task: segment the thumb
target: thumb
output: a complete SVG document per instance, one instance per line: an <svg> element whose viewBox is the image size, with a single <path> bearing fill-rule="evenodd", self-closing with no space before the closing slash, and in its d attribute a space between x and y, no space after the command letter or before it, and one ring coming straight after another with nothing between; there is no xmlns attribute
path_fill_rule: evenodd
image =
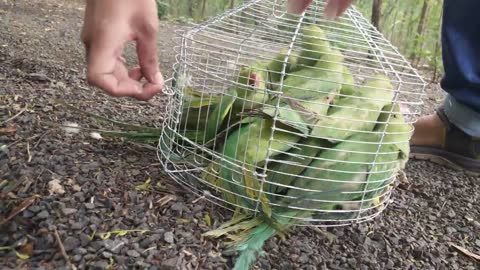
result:
<svg viewBox="0 0 480 270"><path fill-rule="evenodd" d="M149 83L156 84L163 84L163 78L161 74L159 69L159 65L157 56L156 33L156 29L152 28L145 31L138 35L137 42L137 53L142 73Z"/></svg>

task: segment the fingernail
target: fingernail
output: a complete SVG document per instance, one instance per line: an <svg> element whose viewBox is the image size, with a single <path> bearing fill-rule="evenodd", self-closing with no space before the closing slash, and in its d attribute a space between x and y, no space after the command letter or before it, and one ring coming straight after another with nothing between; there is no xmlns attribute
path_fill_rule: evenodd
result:
<svg viewBox="0 0 480 270"><path fill-rule="evenodd" d="M329 20L332 20L336 18L340 8L339 3L339 1L335 1L335 0L333 1L329 1L328 0L327 5L324 11L324 17Z"/></svg>
<svg viewBox="0 0 480 270"><path fill-rule="evenodd" d="M155 75L153 83L156 84L163 84L164 80L163 76L160 72L156 72L158 73Z"/></svg>

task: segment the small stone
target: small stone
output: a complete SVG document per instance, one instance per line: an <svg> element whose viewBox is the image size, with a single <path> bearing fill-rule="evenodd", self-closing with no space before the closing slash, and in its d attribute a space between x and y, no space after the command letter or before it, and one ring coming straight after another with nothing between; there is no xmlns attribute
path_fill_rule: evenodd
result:
<svg viewBox="0 0 480 270"><path fill-rule="evenodd" d="M36 217L40 219L45 219L49 217L51 215L45 210L41 211L40 213L38 213Z"/></svg>
<svg viewBox="0 0 480 270"><path fill-rule="evenodd" d="M95 216L91 216L90 219L90 223L98 225L102 222L100 219Z"/></svg>
<svg viewBox="0 0 480 270"><path fill-rule="evenodd" d="M171 232L166 232L164 235L164 241L168 243L173 244L174 242L174 234Z"/></svg>
<svg viewBox="0 0 480 270"><path fill-rule="evenodd" d="M446 230L448 234L452 234L457 232L457 230L455 228L451 227L447 227Z"/></svg>
<svg viewBox="0 0 480 270"><path fill-rule="evenodd" d="M84 204L85 208L86 208L90 210L95 208L95 205L91 203L86 203Z"/></svg>
<svg viewBox="0 0 480 270"><path fill-rule="evenodd" d="M82 256L78 254L77 254L73 256L72 259L73 262L80 262L82 258Z"/></svg>
<svg viewBox="0 0 480 270"><path fill-rule="evenodd" d="M76 248L73 252L75 253L73 254L83 255L87 254L87 250L84 248Z"/></svg>
<svg viewBox="0 0 480 270"><path fill-rule="evenodd" d="M81 246L83 247L87 245L90 241L90 239L88 235L83 233L79 235L79 238L81 242Z"/></svg>
<svg viewBox="0 0 480 270"><path fill-rule="evenodd" d="M72 208L64 208L60 211L62 211L63 215L68 216L73 214L77 212L79 210Z"/></svg>
<svg viewBox="0 0 480 270"><path fill-rule="evenodd" d="M72 224L71 227L72 230L80 230L84 228L84 223L80 222L76 222Z"/></svg>
<svg viewBox="0 0 480 270"><path fill-rule="evenodd" d="M79 247L80 245L80 240L76 238L72 237L67 237L63 242L63 244L66 252L67 251L71 251Z"/></svg>
<svg viewBox="0 0 480 270"><path fill-rule="evenodd" d="M448 216L451 218L454 218L456 215L455 211L452 209L448 212Z"/></svg>
<svg viewBox="0 0 480 270"><path fill-rule="evenodd" d="M98 270L103 269L101 270L106 269L108 268L108 262L103 260L99 261L98 261L93 264L93 269L100 269Z"/></svg>
<svg viewBox="0 0 480 270"><path fill-rule="evenodd" d="M473 224L475 228L480 229L480 222L478 221L474 221Z"/></svg>
<svg viewBox="0 0 480 270"><path fill-rule="evenodd" d="M306 264L308 262L309 258L306 254L304 254L300 256L298 260L299 263Z"/></svg>
<svg viewBox="0 0 480 270"><path fill-rule="evenodd" d="M164 270L172 270L176 269L177 259L175 256L174 258L172 258L162 261L160 268Z"/></svg>
<svg viewBox="0 0 480 270"><path fill-rule="evenodd" d="M126 253L128 256L136 258L140 256L140 254L135 250L128 250Z"/></svg>
<svg viewBox="0 0 480 270"><path fill-rule="evenodd" d="M122 265L126 265L129 258L125 256L114 256L114 259L117 264Z"/></svg>
<svg viewBox="0 0 480 270"><path fill-rule="evenodd" d="M104 242L102 241L93 241L91 242L90 242L89 246L95 249L95 251L97 251L104 247Z"/></svg>
<svg viewBox="0 0 480 270"><path fill-rule="evenodd" d="M108 239L104 241L104 245L107 250L115 254L117 254L125 244L126 243L120 240L114 240Z"/></svg>
<svg viewBox="0 0 480 270"><path fill-rule="evenodd" d="M29 219L33 217L34 215L34 213L30 211L26 210L28 211L24 211L22 214L23 217L27 219Z"/></svg>
<svg viewBox="0 0 480 270"><path fill-rule="evenodd" d="M477 239L475 242L476 246L479 247L480 247L480 239Z"/></svg>
<svg viewBox="0 0 480 270"><path fill-rule="evenodd" d="M106 259L108 259L112 257L113 255L112 253L105 251L101 253L102 257Z"/></svg>
<svg viewBox="0 0 480 270"><path fill-rule="evenodd" d="M76 192L82 191L81 190L81 186L80 186L77 184L76 184L72 186L72 189Z"/></svg>
<svg viewBox="0 0 480 270"><path fill-rule="evenodd" d="M38 213L41 209L41 207L37 205L32 205L34 206L31 206L27 209L30 211L34 213Z"/></svg>
<svg viewBox="0 0 480 270"><path fill-rule="evenodd" d="M174 203L171 207L171 208L173 211L181 213L182 212L184 207L183 203L179 203L181 202L177 203Z"/></svg>
<svg viewBox="0 0 480 270"><path fill-rule="evenodd" d="M386 268L389 269L393 269L394 267L394 262L393 261L389 259L386 265Z"/></svg>

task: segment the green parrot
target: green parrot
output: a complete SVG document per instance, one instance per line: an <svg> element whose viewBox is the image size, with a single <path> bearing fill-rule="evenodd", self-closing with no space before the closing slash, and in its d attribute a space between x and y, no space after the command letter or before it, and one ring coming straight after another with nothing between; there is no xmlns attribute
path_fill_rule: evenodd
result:
<svg viewBox="0 0 480 270"><path fill-rule="evenodd" d="M384 75L376 75L365 83L362 87L353 91L352 96L338 98L332 102L335 104L331 106L326 116L322 117L316 122L312 132L312 136L323 138L334 142L345 140L353 134L359 132L371 131L375 125L376 120L380 114L382 108L390 103L394 96L393 87L388 77Z"/></svg>
<svg viewBox="0 0 480 270"><path fill-rule="evenodd" d="M329 42L325 32L318 26L313 24L309 24L305 26L304 25L301 34L301 45L302 49L299 55L297 68L301 68L305 66L310 67L314 66L319 59L330 52L331 46L330 42Z"/></svg>
<svg viewBox="0 0 480 270"><path fill-rule="evenodd" d="M268 99L267 87L269 79L269 74L267 64L257 61L251 65L247 68L243 68L239 73L237 81L236 89L237 93L237 98L233 104L233 109L235 113L251 110L255 108L261 107Z"/></svg>
<svg viewBox="0 0 480 270"><path fill-rule="evenodd" d="M282 76L282 72L285 64L285 59L287 58L288 50L287 48L281 50L275 57L275 58L270 61L267 66L267 69L269 73L269 83L272 85L268 88L275 89L278 85L281 80ZM298 60L298 56L295 51L291 51L290 55L288 57L285 68L285 79L291 71L296 69L296 67Z"/></svg>
<svg viewBox="0 0 480 270"><path fill-rule="evenodd" d="M308 169L303 172L302 177L297 178L293 184L296 187L289 190L286 195L292 197L291 203L286 203L290 206L328 210L332 210L345 207L342 202L351 202L361 199L364 190L375 192L375 188L384 187L384 183L396 175L399 170L403 168L408 158L410 132L411 128L405 121L398 105L389 104L385 106L372 133L358 133L352 136L349 141L341 142L329 150L322 152L313 160ZM389 119L390 111L394 111ZM368 182L367 189L363 188Z"/></svg>
<svg viewBox="0 0 480 270"><path fill-rule="evenodd" d="M325 140L312 137L307 137L301 139L296 145L296 147L292 148L289 152L281 155L274 161L269 164L266 180L268 185L265 189L271 197L271 201L275 201L277 194L283 193L302 172L304 171L317 155L320 152L333 146Z"/></svg>
<svg viewBox="0 0 480 270"><path fill-rule="evenodd" d="M288 151L300 138L292 132L288 132L277 129L272 133L273 120L268 117L257 117L254 121L240 127L229 135L223 145L222 158L218 163L220 164L219 169L217 183L223 191L223 197L227 202L247 208L254 208L257 196L261 196L263 210L267 213L270 212L265 194L255 194L255 190L259 189L258 185L258 181L255 176L256 167L267 159L275 156L282 152ZM273 138L270 145L271 151L268 153L268 148L271 137ZM239 167L245 167L248 169L241 172ZM281 129L289 130L289 126L285 126ZM276 124L280 126L281 122Z"/></svg>
<svg viewBox="0 0 480 270"><path fill-rule="evenodd" d="M354 93L355 85L355 81L353 76L350 70L347 66L344 66L343 69L343 84L341 89L340 90L340 94L345 95L351 95Z"/></svg>
<svg viewBox="0 0 480 270"><path fill-rule="evenodd" d="M234 269L248 269L262 251L265 241L277 234L281 236L299 219L309 219L309 218L334 220L340 218L353 218L363 209L369 207L369 200L374 201L373 197L378 195L385 186L404 164L408 158L408 143L410 127L405 122L398 105L389 105L385 107L372 134L358 133L353 136L351 141L340 143L326 150L320 151L305 170L291 183L284 196L270 197L272 203L271 216L267 219L262 214L254 217L247 215L241 215L218 229L206 233L205 236L218 237L225 235L232 240L231 247L240 252L240 256L236 260ZM282 183L281 177L278 173L274 182ZM339 210L347 210L351 213L329 213ZM290 167L293 173L301 170L294 167ZM367 202L362 206L362 198ZM388 117L391 110L395 113ZM368 191L364 196L363 190ZM289 172L288 168L284 170Z"/></svg>
<svg viewBox="0 0 480 270"><path fill-rule="evenodd" d="M343 56L340 51L332 50L331 54L326 55L313 67L290 73L284 83L283 87L278 90L283 91L282 102L288 103L290 107L300 113L304 122L311 124L315 122L321 117L326 115L334 98L338 95L343 83L343 77L342 73L343 67Z"/></svg>

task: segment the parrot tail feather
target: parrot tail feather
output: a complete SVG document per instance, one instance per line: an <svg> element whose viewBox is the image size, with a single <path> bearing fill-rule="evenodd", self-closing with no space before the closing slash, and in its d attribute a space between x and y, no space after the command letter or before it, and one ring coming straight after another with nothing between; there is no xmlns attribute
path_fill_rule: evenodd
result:
<svg viewBox="0 0 480 270"><path fill-rule="evenodd" d="M252 264L256 261L256 259L264 253L263 248L265 242L276 234L277 232L275 229L267 224L262 224L257 227L251 232L246 240L242 244L237 247L237 251L239 251L240 255L237 259L234 266L233 270L248 270Z"/></svg>

